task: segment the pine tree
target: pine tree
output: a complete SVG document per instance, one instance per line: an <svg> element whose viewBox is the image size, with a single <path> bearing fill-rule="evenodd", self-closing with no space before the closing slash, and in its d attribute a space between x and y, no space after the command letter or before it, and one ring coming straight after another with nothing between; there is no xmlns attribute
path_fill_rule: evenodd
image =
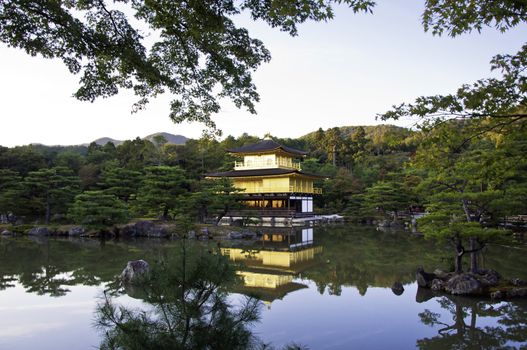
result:
<svg viewBox="0 0 527 350"><path fill-rule="evenodd" d="M56 167L48 169L41 169L33 172L29 172L24 181L27 191L28 198L37 205L37 210L41 216L44 216L46 225L50 223L53 214L65 214L72 200L80 190L80 180L70 169L63 167Z"/></svg>
<svg viewBox="0 0 527 350"><path fill-rule="evenodd" d="M175 210L181 198L178 197L189 191L189 183L183 170L179 167L159 166L152 166L145 169L146 172L141 186L138 193L137 199L137 203L140 210L146 213L162 217L164 219L168 219L170 211Z"/></svg>
<svg viewBox="0 0 527 350"><path fill-rule="evenodd" d="M76 196L73 204L70 209L68 214L71 220L76 223L91 229L103 229L119 223L124 223L129 219L129 214L125 203L118 199L116 196L99 191L87 191Z"/></svg>

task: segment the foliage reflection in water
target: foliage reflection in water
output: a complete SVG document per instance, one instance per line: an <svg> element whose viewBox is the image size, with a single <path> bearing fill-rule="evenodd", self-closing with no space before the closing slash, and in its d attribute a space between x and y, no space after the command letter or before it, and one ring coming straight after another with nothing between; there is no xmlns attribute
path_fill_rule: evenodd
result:
<svg viewBox="0 0 527 350"><path fill-rule="evenodd" d="M146 310L140 309L132 310L122 306L117 307L107 294L97 310L97 324L105 333L105 337L101 349L198 349L211 348L246 349L254 346L256 340L251 334L249 326L259 319L259 303L257 299L247 298L237 308L227 302L227 287L235 282L235 273L228 261L219 254L182 242L178 254L172 254L152 264L151 270L131 283L126 289L127 294L140 298L151 306Z"/></svg>
<svg viewBox="0 0 527 350"><path fill-rule="evenodd" d="M0 239L0 308L7 321L0 324L12 326L15 319L23 325L31 320L18 320L19 313L10 314L10 305L1 303L6 292L23 288L27 296L35 299L53 296L57 303L71 295L82 298L78 288L106 288L108 299L98 300L97 316L105 338L102 344L108 348L134 348L126 344L125 330L143 330L139 344L174 344L173 348L200 347L205 342L212 344L232 344L231 348L262 347L266 341L281 346L293 340L312 349L357 347L378 348L391 344L392 348L412 348L435 349L453 346L471 348L519 347L526 343L527 304L522 301L500 302L429 295L415 287L414 274L417 265L429 270L438 267L448 269L452 263L449 251L405 232L379 232L369 227L317 227L314 234L305 234L301 231L283 232L261 231L264 235L261 241L221 241L220 249L213 243L142 240L128 242L81 240L33 240L22 238ZM525 246L508 242L506 246L490 246L482 259L482 266L499 270L506 277L527 278ZM141 258L149 261L154 268L144 287L122 290L114 282L127 261ZM124 293L143 301L137 308L121 308ZM36 343L57 347L51 332L45 332ZM395 296L390 289L395 281L401 281L406 289L402 296ZM240 297L241 294L260 297L270 308L260 308L257 299ZM383 336L367 335L370 330L384 332ZM64 324L61 334L64 338L71 330ZM97 301L87 299L95 309ZM17 344L15 338L9 347Z"/></svg>
<svg viewBox="0 0 527 350"><path fill-rule="evenodd" d="M465 297L448 295L434 299L444 312L436 312L426 309L419 314L420 321L424 324L437 329L437 335L417 340L417 346L421 349L488 349L525 347L527 343L527 303L524 299L508 302L494 302ZM434 294L424 290L425 294L429 293L428 297L433 298Z"/></svg>

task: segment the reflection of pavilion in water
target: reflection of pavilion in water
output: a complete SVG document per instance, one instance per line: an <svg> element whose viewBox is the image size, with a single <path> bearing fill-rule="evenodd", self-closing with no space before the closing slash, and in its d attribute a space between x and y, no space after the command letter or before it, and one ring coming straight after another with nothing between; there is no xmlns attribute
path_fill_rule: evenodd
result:
<svg viewBox="0 0 527 350"><path fill-rule="evenodd" d="M271 302L277 299L281 299L287 294L300 289L307 288L306 284L298 283L293 281L300 273L316 264L315 255L322 251L322 247L316 247L313 243L313 228L296 229L292 228L271 228L262 230L262 240L256 245L248 247L237 247L221 248L221 253L232 261L244 263L237 273L243 280L243 286L238 286L235 291L244 294L255 295L264 301Z"/></svg>

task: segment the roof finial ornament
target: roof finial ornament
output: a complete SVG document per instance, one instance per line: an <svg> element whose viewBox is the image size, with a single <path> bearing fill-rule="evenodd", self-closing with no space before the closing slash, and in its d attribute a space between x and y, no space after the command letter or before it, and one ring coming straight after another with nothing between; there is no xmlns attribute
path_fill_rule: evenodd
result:
<svg viewBox="0 0 527 350"><path fill-rule="evenodd" d="M264 136L264 138L262 139L267 140L272 140L272 136L270 132L267 132Z"/></svg>

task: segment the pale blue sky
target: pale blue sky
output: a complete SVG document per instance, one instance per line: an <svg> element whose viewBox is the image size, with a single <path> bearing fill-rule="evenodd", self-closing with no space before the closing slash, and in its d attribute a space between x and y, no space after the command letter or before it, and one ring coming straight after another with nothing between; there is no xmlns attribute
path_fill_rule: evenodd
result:
<svg viewBox="0 0 527 350"><path fill-rule="evenodd" d="M310 23L299 26L299 36L293 38L262 23L255 23L242 16L237 21L248 27L252 35L261 39L272 53L273 61L262 66L253 76L261 97L256 117L225 102L222 112L213 118L225 134L237 136L244 132L261 136L268 132L280 137L297 137L321 127L325 129L336 126L377 124L375 114L385 112L391 105L412 101L416 96L453 92L461 85L490 75L489 62L494 54L516 52L527 38L527 28L522 27L503 34L492 29L455 38L433 36L424 32L420 20L422 2L404 0L379 1L373 15L355 15L344 7L337 8L335 20L325 23ZM130 115L131 106L135 99L128 91L115 97L90 103L77 101L70 96L76 89L78 77L70 75L60 62L31 57L20 51L0 45L0 145L11 146L35 142L47 144L79 144L105 136L121 139L128 139L161 131L199 138L202 128L201 124L173 124L168 117L168 96L164 96L151 103L145 112ZM410 126L411 121L400 121L397 125Z"/></svg>

